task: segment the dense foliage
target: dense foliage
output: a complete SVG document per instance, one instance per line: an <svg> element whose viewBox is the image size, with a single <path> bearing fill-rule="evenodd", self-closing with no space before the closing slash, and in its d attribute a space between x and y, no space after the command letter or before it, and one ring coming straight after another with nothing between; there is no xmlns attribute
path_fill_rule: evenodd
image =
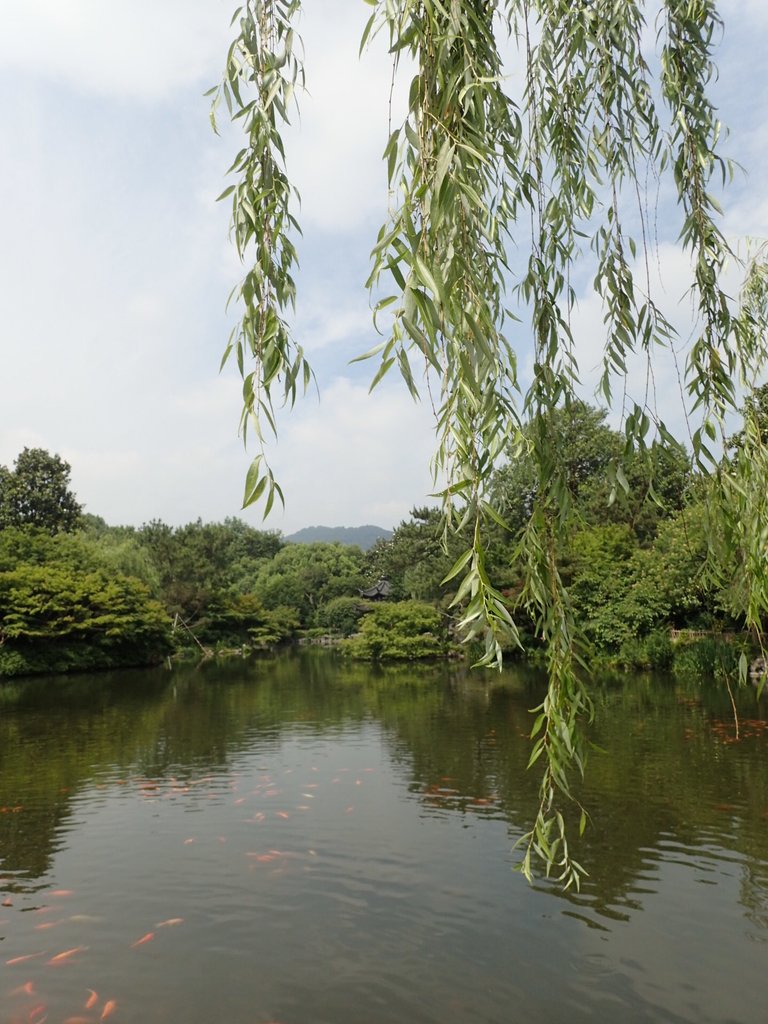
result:
<svg viewBox="0 0 768 1024"><path fill-rule="evenodd" d="M168 614L141 580L123 573L99 557L98 550L82 535L51 534L34 526L0 529L0 676L149 664L160 659L171 650Z"/></svg>
<svg viewBox="0 0 768 1024"><path fill-rule="evenodd" d="M102 571L85 571L49 564L43 567L25 564L12 571L0 573L0 676L112 667L156 662L170 650L168 620L162 605L151 599L143 584L129 577L111 576Z"/></svg>
<svg viewBox="0 0 768 1024"><path fill-rule="evenodd" d="M70 468L45 452L25 452L16 461L27 483L27 519L17 523L6 515L0 527L0 676L152 663L171 651L188 648L201 655L224 649L264 649L289 639L304 629L348 636L368 607L358 594L368 581L361 549L335 543L285 544L277 532L256 530L235 518L212 524L199 521L175 528L156 519L140 527L113 527L94 515L82 515L73 494L59 495L58 509L77 508L77 518L46 518L52 507L49 484L56 475L63 485ZM4 497L16 493L17 478L3 471ZM31 474L35 466L49 469L47 476Z"/></svg>
<svg viewBox="0 0 768 1024"><path fill-rule="evenodd" d="M273 609L280 606L290 606L297 609L302 625L307 626L315 625L315 617L320 607L336 598L355 595L365 584L363 572L364 556L358 547L315 542L310 544L292 544L284 546L270 561L263 564L252 581L253 591L266 607Z"/></svg>
<svg viewBox="0 0 768 1024"><path fill-rule="evenodd" d="M713 562L707 541L710 492L692 470L690 459L682 447L653 448L626 461L629 490L610 496L610 460L623 443L622 435L608 426L605 414L581 402L568 409L553 412L552 433L558 436L571 512L569 530L563 532L553 555L580 635L578 654L588 666L651 668L663 666L686 672L695 660L690 648L702 649L700 661L710 673L724 663L734 665L740 651L753 646L732 591L739 576L726 565ZM513 453L493 476L491 491L509 529L496 528L488 537L487 570L500 585L510 607L515 607L527 656L544 656L534 614L530 616L521 600L525 587L525 564L520 544L535 495L535 468L527 457ZM456 592L456 580L444 581L456 552L446 555L439 509L414 509L411 520L399 524L391 540L377 544L367 556L369 577L386 575L395 597L432 600L448 608ZM519 656L519 651L511 646L507 656ZM669 630L679 631L673 644ZM457 549L462 539L450 537Z"/></svg>

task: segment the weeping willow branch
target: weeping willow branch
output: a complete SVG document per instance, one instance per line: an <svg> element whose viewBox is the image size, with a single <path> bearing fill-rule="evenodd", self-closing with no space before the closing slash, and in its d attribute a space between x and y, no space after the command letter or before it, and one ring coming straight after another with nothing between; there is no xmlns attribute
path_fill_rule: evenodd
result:
<svg viewBox="0 0 768 1024"><path fill-rule="evenodd" d="M408 119L391 134L386 151L390 188L399 202L378 235L369 287L386 293L376 304L376 315L390 311L390 334L379 350L381 363L374 385L395 363L413 395L421 390L414 373L414 361L421 365L422 383L431 376L440 395L436 403L437 448L433 464L435 478L449 480L442 494L447 524L472 525L473 547L464 554L453 571L466 573L455 600L462 608L460 626L466 639L482 636L486 647L481 663L501 662L502 644L517 643L517 631L503 599L486 578L481 541L484 523L493 513L483 493L493 467L520 421L515 396L517 377L515 355L504 334L506 315L503 300L507 270L506 237L510 214L505 179L521 144L521 120L502 89L502 67L495 37L492 6L480 3L441 5L400 3L379 5L373 26L387 31L396 62L406 54L417 67L410 86Z"/></svg>
<svg viewBox="0 0 768 1024"><path fill-rule="evenodd" d="M243 406L239 428L245 442L249 426L254 430L260 447L247 474L243 508L265 497L265 518L277 497L283 503L283 494L265 458L262 428L265 423L276 435L273 389L280 386L283 401L293 405L299 387L307 388L312 372L300 345L294 344L285 315L294 309L296 291L293 274L298 262L293 237L301 231L291 208L299 198L287 175L281 129L286 123L296 87L305 84L302 64L296 53L298 41L293 25L300 10L300 0L250 0L232 16L239 30L229 50L223 82L212 91L211 122L216 131L216 111L222 99L233 122L240 126L246 140L228 171L238 178L218 198L232 197L231 232L240 261L251 264L245 276L229 297L241 308L241 315L230 336L222 361L222 367L234 352L243 382Z"/></svg>
<svg viewBox="0 0 768 1024"><path fill-rule="evenodd" d="M730 180L734 166L719 153L724 133L707 94L721 25L714 0L663 0L658 21L658 65L654 76L644 49L646 0L367 0L373 9L362 44L379 32L388 39L395 75L410 75L407 113L386 142L389 212L375 242L369 284L382 342L362 358L378 358L372 387L396 367L414 398L428 391L435 411L437 443L432 466L443 502L445 527L472 538L446 578L457 582L455 604L465 640L483 640L482 665L500 665L504 648L520 643L515 618L521 607L534 619L547 651L549 686L534 723L532 762L543 764L539 812L524 842L522 869L530 875L535 856L566 885L577 885L583 869L570 857L562 808L573 800L570 775L584 771L587 746L581 729L592 713L582 643L559 568L559 557L574 514L566 461L552 430L552 412L578 402L581 372L572 330L576 272L586 264L603 309L602 397L619 405L628 453L675 442L656 410L655 354L680 342L652 295L646 181L672 180L680 213L680 243L691 259L691 295L697 323L683 382L699 424L690 436L701 471L715 472L711 549L744 584L733 599L757 631L768 609L768 581L762 558L768 541L768 458L756 422L747 422L741 451L717 467L716 447L726 447L725 419L766 364L765 263L753 262L740 303L727 298L721 277L734 256L719 226L716 188ZM279 380L289 403L311 374L300 347L293 344L285 317L294 302L295 224L280 132L296 85L304 79L292 28L299 0L251 0L235 15L239 26L219 92L247 138L233 165L233 233L239 254L252 253L252 267L235 293L244 313L224 356L235 351L244 380L243 426L275 425L271 389ZM484 540L490 524L505 525L487 496L494 467L523 448L537 468L536 500L514 554L526 580L519 602L512 608L486 573ZM260 452L249 474L245 502L282 495ZM620 461L610 469L613 489L629 487ZM519 352L534 354L532 370L521 377ZM630 371L639 356L647 366L639 386ZM513 97L508 75L523 86Z"/></svg>

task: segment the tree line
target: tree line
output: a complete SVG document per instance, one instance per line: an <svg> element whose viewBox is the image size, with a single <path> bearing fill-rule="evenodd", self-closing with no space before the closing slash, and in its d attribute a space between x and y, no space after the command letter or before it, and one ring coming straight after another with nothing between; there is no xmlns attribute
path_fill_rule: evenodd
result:
<svg viewBox="0 0 768 1024"><path fill-rule="evenodd" d="M11 470L0 466L0 676L154 663L178 649L268 648L302 634L330 633L346 638L350 655L370 659L440 657L451 649L458 583L449 576L468 540L459 533L445 536L440 509L416 507L387 540L380 540L368 551L336 543L289 544L274 530L258 530L236 518L174 527L156 519L139 527L111 526L98 516L85 514L69 486L70 465L41 449L24 449ZM580 631L580 656L589 663L622 668L676 667L678 671L712 672L750 644L743 629L737 567L711 551L707 485L695 472L683 446L651 447L625 458L623 435L606 424L605 414L581 401L553 411L549 426L561 457L571 524L556 553L558 569ZM543 654L535 609L526 599L520 541L536 497L537 475L524 438L493 476L489 498L498 516L488 541L487 568L519 624L527 655ZM359 593L382 578L389 582L388 600L374 606ZM768 424L768 385L756 390L749 400ZM705 635L694 643L672 644L671 628ZM735 434L723 458L730 459L742 440Z"/></svg>

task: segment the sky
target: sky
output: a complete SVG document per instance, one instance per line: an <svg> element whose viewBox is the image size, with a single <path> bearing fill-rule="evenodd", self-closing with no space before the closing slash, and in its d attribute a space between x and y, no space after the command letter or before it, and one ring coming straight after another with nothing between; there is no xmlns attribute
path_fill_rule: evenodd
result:
<svg viewBox="0 0 768 1024"><path fill-rule="evenodd" d="M259 510L241 511L244 477L252 455L237 437L241 387L234 367L218 368L230 327L224 304L241 271L228 238L228 209L216 201L235 150L232 133L212 134L204 91L218 81L229 41L230 0L0 0L0 88L5 99L0 167L3 224L0 245L0 464L10 465L24 446L57 452L72 465L72 487L87 510L113 523L138 524L158 517L172 524L237 516L262 527ZM279 438L267 451L286 498L286 511L274 510L265 526L289 533L309 524L394 526L433 491L428 466L434 443L429 404L416 405L396 377L369 393L372 364L349 361L377 343L365 285L371 247L386 212L386 180L380 157L386 141L391 67L382 43L358 57L359 40L370 9L362 0L305 0L302 22L308 89L288 141L289 170L302 196L299 297L293 332L314 366L319 387L279 416ZM768 143L767 4L762 0L728 0L720 5L726 24L715 97L731 133L725 149L747 169L729 191L725 227L728 238L768 235ZM662 204L658 269L665 310L686 334L686 257L675 247ZM587 398L594 386L601 331L601 308L585 286L575 321ZM656 399L671 426L683 430L677 375L671 360L659 362ZM523 383L531 367L525 338L519 341Z"/></svg>

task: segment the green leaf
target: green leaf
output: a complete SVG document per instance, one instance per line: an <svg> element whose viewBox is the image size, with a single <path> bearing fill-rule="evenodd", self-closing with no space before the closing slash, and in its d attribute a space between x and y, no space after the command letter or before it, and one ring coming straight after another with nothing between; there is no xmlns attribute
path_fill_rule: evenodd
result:
<svg viewBox="0 0 768 1024"><path fill-rule="evenodd" d="M471 560L473 555L473 549L471 548L462 554L454 564L450 571L444 576L441 582L444 585L457 576Z"/></svg>
<svg viewBox="0 0 768 1024"><path fill-rule="evenodd" d="M261 472L262 456L257 456L252 462L247 473L242 508L246 508L256 502L263 492L267 483L267 477Z"/></svg>

